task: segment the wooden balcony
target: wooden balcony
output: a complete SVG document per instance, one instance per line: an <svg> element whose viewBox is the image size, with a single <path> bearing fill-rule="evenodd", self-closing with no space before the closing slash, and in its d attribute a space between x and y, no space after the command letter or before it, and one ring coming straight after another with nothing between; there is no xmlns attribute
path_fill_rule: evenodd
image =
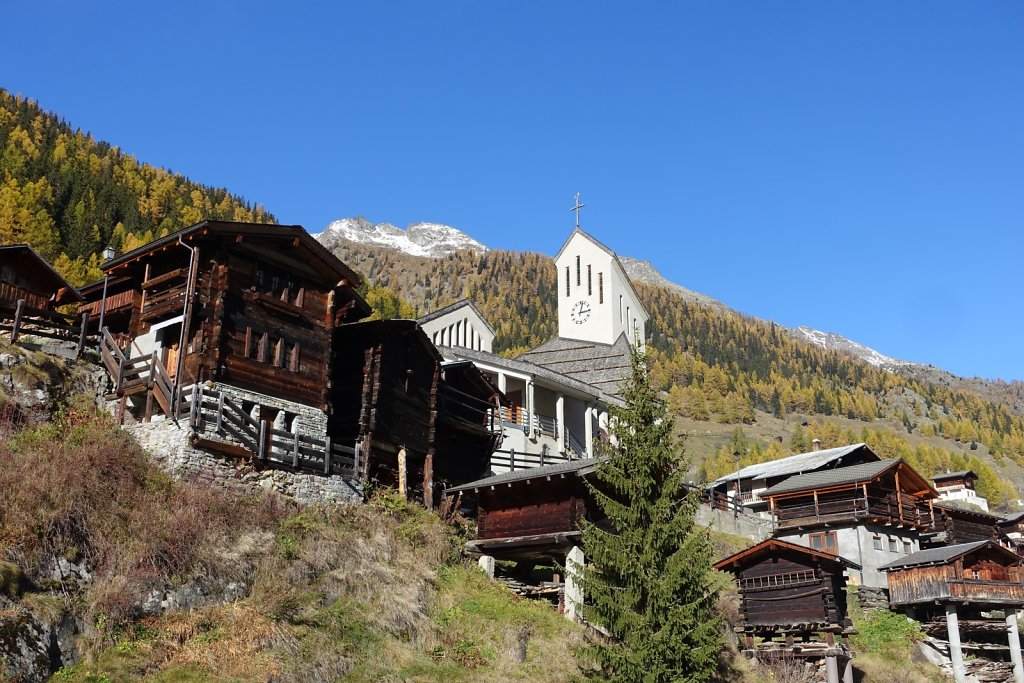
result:
<svg viewBox="0 0 1024 683"><path fill-rule="evenodd" d="M919 528L932 528L934 521L931 511L914 498L903 494L899 501L895 495L882 498L860 496L836 500L825 500L797 505L780 506L775 509L778 529L823 524L830 524L859 521L872 521L878 523Z"/></svg>

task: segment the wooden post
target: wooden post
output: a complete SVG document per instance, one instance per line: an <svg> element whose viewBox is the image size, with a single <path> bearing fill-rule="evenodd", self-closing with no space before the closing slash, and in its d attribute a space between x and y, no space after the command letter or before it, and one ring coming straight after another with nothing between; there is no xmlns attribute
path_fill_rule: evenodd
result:
<svg viewBox="0 0 1024 683"><path fill-rule="evenodd" d="M510 448L509 453L509 465L510 471L515 471L515 452L514 448Z"/></svg>
<svg viewBox="0 0 1024 683"><path fill-rule="evenodd" d="M1024 683L1024 661L1022 659L1019 630L1017 620L1018 610L1007 610L1006 622L1009 642L1011 661L1013 664L1013 679L1014 683Z"/></svg>
<svg viewBox="0 0 1024 683"><path fill-rule="evenodd" d="M324 474L330 475L331 470L332 448L331 440L330 436L325 436L325 443L324 466Z"/></svg>
<svg viewBox="0 0 1024 683"><path fill-rule="evenodd" d="M865 514L867 514L869 510L870 505L868 496L867 485L868 484L864 483L862 485L865 509Z"/></svg>
<svg viewBox="0 0 1024 683"><path fill-rule="evenodd" d="M816 520L820 521L819 502L818 493L816 488L813 492L814 505Z"/></svg>
<svg viewBox="0 0 1024 683"><path fill-rule="evenodd" d="M935 527L935 521L933 501L931 498L928 502L932 530L934 531Z"/></svg>
<svg viewBox="0 0 1024 683"><path fill-rule="evenodd" d="M223 434L222 424L223 426L224 401L224 393L219 391L216 424L216 430L218 434Z"/></svg>
<svg viewBox="0 0 1024 683"><path fill-rule="evenodd" d="M424 463L423 480L423 494L425 507L429 510L433 510L434 495L433 494L434 485L433 480L433 450L427 452Z"/></svg>
<svg viewBox="0 0 1024 683"><path fill-rule="evenodd" d="M902 498L900 486L900 476L899 467L896 468L895 475L895 486L897 498L898 514L900 522L903 522L904 518L903 513Z"/></svg>
<svg viewBox="0 0 1024 683"><path fill-rule="evenodd" d="M18 299L13 324L12 329L11 344L15 343L18 339L20 323L25 303L25 299Z"/></svg>
<svg viewBox="0 0 1024 683"><path fill-rule="evenodd" d="M262 460L266 451L267 422L260 418L259 425L258 451L256 455L256 460Z"/></svg>
<svg viewBox="0 0 1024 683"><path fill-rule="evenodd" d="M949 647L952 664L953 672L956 683L965 683L966 680L963 656L961 647L960 636L956 606L953 604L946 604L945 607Z"/></svg>
<svg viewBox="0 0 1024 683"><path fill-rule="evenodd" d="M299 459L300 455L299 446L299 441L300 441L298 428L296 426L293 430L293 455L292 462L293 468L298 469L299 467ZM296 422L297 424L297 417Z"/></svg>
<svg viewBox="0 0 1024 683"><path fill-rule="evenodd" d="M88 310L82 313L80 324L81 325L78 345L76 354L76 358L81 358L84 349L89 316Z"/></svg>
<svg viewBox="0 0 1024 683"><path fill-rule="evenodd" d="M360 459L363 447L361 438L356 440L354 445L353 460L353 476L358 477L360 470Z"/></svg>
<svg viewBox="0 0 1024 683"><path fill-rule="evenodd" d="M190 410L190 423L193 429L201 432L201 407L202 397L200 384L197 382L193 384Z"/></svg>
<svg viewBox="0 0 1024 683"><path fill-rule="evenodd" d="M405 500L407 500L407 453L405 448L401 447L398 452L397 456L398 476L398 487L399 495Z"/></svg>

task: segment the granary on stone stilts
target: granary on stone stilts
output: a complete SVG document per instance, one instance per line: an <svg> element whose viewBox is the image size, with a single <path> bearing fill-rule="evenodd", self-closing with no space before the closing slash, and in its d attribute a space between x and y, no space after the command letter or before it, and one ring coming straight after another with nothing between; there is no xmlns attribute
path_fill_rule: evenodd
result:
<svg viewBox="0 0 1024 683"><path fill-rule="evenodd" d="M852 665L848 637L852 632L846 609L846 570L860 570L859 565L839 556L777 539L769 539L715 563L714 568L734 574L740 596L741 626L735 627L747 657L766 659L790 657L808 661L825 659L828 683L839 683L841 670L843 682L853 683ZM755 645L755 638L762 641Z"/></svg>
<svg viewBox="0 0 1024 683"><path fill-rule="evenodd" d="M1004 651L1013 664L1013 682L1024 683L1024 670L1018 626L1018 613L1024 606L1024 560L1013 551L989 539L975 542L928 549L903 557L879 568L887 574L891 609L904 612L921 622L931 635L947 635L954 674L958 683L966 680L963 650L984 651L988 656L997 651ZM965 645L964 636L975 642ZM1006 639L1006 646L994 641Z"/></svg>

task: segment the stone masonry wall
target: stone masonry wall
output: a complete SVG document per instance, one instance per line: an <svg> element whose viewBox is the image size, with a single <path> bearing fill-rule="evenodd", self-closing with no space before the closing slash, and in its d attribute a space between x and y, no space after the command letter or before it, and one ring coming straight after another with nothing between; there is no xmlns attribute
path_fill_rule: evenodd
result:
<svg viewBox="0 0 1024 683"><path fill-rule="evenodd" d="M318 503L362 503L363 493L361 484L346 477L299 473L278 469L257 469L247 462L218 455L194 448L191 443L192 432L185 419L177 423L168 419L155 419L149 423L125 424L123 428L134 436L143 448L148 451L154 462L170 475L180 479L197 479L206 481L214 485L249 493L260 489L276 491L307 505Z"/></svg>
<svg viewBox="0 0 1024 683"><path fill-rule="evenodd" d="M276 397L242 389L229 384L219 383L207 383L204 388L222 392L236 404L241 407L247 407L251 404L272 408L282 411L274 428L282 429L288 431L294 431L294 425L291 421L285 422L283 418L286 414L295 416L303 433L322 439L327 435L328 416L325 412L317 408ZM217 438L226 438L222 436Z"/></svg>

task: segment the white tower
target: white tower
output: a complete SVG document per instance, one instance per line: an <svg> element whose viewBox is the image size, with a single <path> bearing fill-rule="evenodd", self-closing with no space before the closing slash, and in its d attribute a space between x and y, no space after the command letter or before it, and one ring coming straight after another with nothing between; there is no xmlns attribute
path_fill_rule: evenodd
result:
<svg viewBox="0 0 1024 683"><path fill-rule="evenodd" d="M624 334L631 345L638 339L642 345L646 337L646 324L649 317L621 264L613 251L579 228L579 211L582 207L577 194L577 203L573 210L577 212L577 225L555 258L558 271L558 337L613 344Z"/></svg>

